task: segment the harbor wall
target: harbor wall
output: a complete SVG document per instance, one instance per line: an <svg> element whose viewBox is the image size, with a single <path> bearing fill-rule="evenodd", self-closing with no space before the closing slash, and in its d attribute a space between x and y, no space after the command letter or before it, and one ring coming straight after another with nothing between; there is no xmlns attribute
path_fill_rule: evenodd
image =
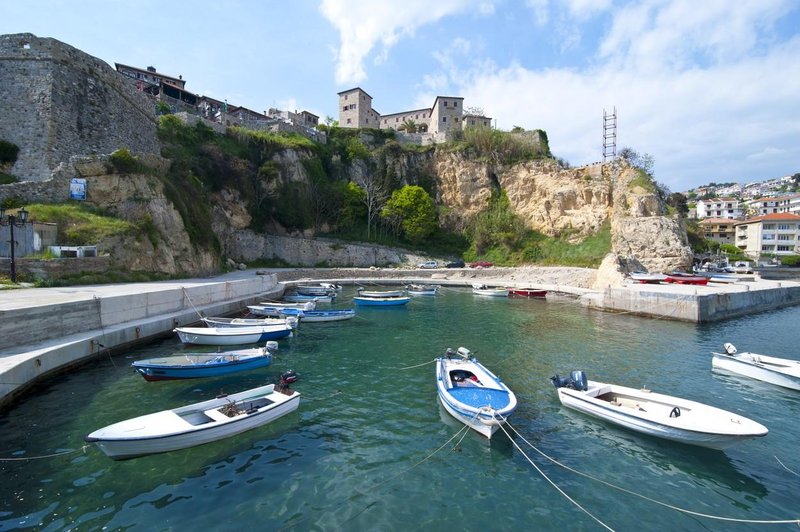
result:
<svg viewBox="0 0 800 532"><path fill-rule="evenodd" d="M96 296L74 301L64 301L0 311L0 407L11 402L33 384L48 376L86 362L94 357L107 354L109 350L119 351L170 334L175 327L189 325L199 321L201 312L205 315L230 315L241 311L243 307L267 299L280 297L285 289L272 274L254 276L248 279L187 285L176 287L173 283L162 290L152 290L101 297Z"/></svg>

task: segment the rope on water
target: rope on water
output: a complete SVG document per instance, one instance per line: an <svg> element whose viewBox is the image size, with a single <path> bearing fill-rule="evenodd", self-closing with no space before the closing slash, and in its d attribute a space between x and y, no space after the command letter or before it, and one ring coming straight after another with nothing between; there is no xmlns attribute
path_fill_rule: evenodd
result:
<svg viewBox="0 0 800 532"><path fill-rule="evenodd" d="M501 418L505 422L500 424L500 427L513 444L522 454L525 458L548 483L555 488L558 492L579 509L607 530L614 530L607 525L576 501L565 492L539 468L517 443L505 429L505 425L509 423L502 417Z"/></svg>
<svg viewBox="0 0 800 532"><path fill-rule="evenodd" d="M305 402L306 401L314 401L327 400L340 394L343 393L341 390L338 390L332 394L325 397L310 397L303 396Z"/></svg>
<svg viewBox="0 0 800 532"><path fill-rule="evenodd" d="M391 368L389 369L404 370L411 369L423 366L429 364L434 363L438 360L437 359L433 359L433 360L419 364L411 366L403 367L397 367Z"/></svg>
<svg viewBox="0 0 800 532"><path fill-rule="evenodd" d="M782 463L780 459L776 456L775 457L775 458L781 466L789 472L797 476L800 476L798 473L790 469Z"/></svg>
<svg viewBox="0 0 800 532"><path fill-rule="evenodd" d="M74 453L80 451L85 452L89 446L85 445L77 449L69 450L51 454L37 456L25 457L4 458L0 458L0 462L23 461L40 459L56 457Z"/></svg>
<svg viewBox="0 0 800 532"><path fill-rule="evenodd" d="M627 494L632 495L653 503L688 515L729 522L755 524L796 524L800 525L800 519L778 520L757 520L734 518L720 516L693 511L663 502L611 483L586 473L577 470L560 462L543 452L528 441L510 424L506 423L514 432L518 436L534 450L539 454L556 465L561 467L580 476L587 478Z"/></svg>

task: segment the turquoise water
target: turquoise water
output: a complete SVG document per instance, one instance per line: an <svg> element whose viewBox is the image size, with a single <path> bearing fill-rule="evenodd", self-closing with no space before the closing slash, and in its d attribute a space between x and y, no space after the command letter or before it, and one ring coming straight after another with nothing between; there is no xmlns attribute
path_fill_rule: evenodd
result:
<svg viewBox="0 0 800 532"><path fill-rule="evenodd" d="M586 310L572 299L529 300L474 297L468 290L447 289L437 297L417 297L405 308L357 308L357 317L346 322L301 324L294 338L280 341L279 356L269 368L216 379L147 383L130 369L131 361L183 350L176 339L163 340L121 356L101 357L73 374L49 380L0 417L0 530L209 530L474 530L601 529L591 515L615 530L751 530L764 525L730 523L686 514L641 497L704 514L750 521L800 518L799 393L711 372L711 353L728 340L742 350L799 358L797 339L798 307L703 326ZM297 370L301 379L293 386L303 394L299 410L268 425L225 440L187 450L115 462L93 447L80 451L85 434L116 421L271 382L287 369ZM671 443L623 431L561 407L548 377L582 368L591 379L650 389L708 403L753 418L771 429L767 437L744 442L722 452ZM451 419L437 403L432 360L448 347L467 346L516 393L520 404L510 423L518 434L497 434L490 442ZM553 464L536 450L578 471L630 491L624 492ZM353 291L346 291L337 307L345 307ZM570 502L542 473L575 502Z"/></svg>

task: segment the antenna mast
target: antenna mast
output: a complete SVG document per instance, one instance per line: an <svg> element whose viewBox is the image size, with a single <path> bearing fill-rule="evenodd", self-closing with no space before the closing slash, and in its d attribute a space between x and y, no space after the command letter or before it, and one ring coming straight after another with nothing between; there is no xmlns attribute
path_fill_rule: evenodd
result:
<svg viewBox="0 0 800 532"><path fill-rule="evenodd" d="M612 159L616 158L617 117L616 108L615 106L609 115L604 108L603 115L604 120L603 125L603 163L605 163L608 158Z"/></svg>

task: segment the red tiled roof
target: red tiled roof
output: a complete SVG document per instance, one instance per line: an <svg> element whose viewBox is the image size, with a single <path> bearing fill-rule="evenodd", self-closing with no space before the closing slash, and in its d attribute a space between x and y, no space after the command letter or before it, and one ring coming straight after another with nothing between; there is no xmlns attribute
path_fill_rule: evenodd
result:
<svg viewBox="0 0 800 532"><path fill-rule="evenodd" d="M697 223L702 224L731 224L737 221L737 220L729 218L704 218Z"/></svg>
<svg viewBox="0 0 800 532"><path fill-rule="evenodd" d="M796 221L800 222L800 216L792 213L770 213L770 214L754 217L744 221L739 222L738 221L736 225L746 224L751 223L765 221Z"/></svg>

